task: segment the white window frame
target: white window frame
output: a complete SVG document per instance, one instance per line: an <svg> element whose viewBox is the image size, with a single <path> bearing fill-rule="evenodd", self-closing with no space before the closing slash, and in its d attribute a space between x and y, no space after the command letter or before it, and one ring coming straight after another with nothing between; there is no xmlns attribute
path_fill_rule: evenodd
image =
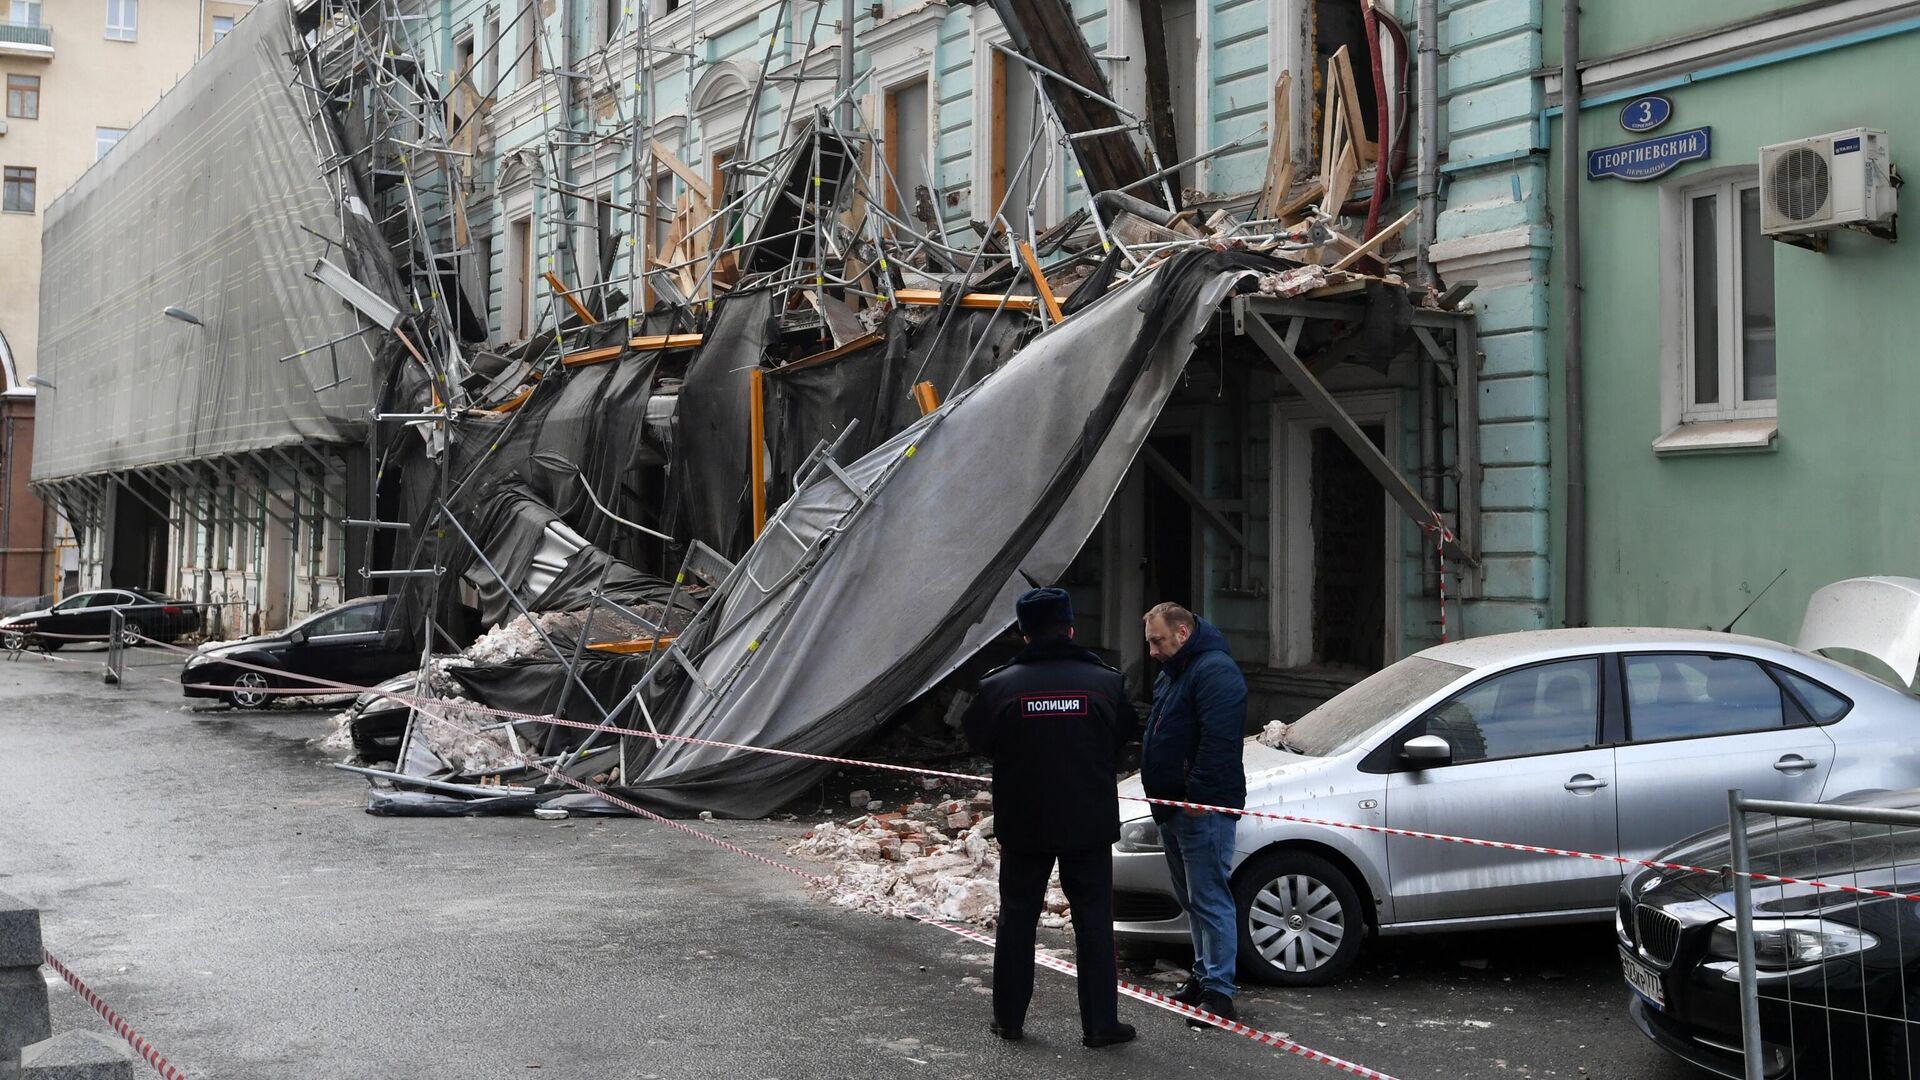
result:
<svg viewBox="0 0 1920 1080"><path fill-rule="evenodd" d="M138 23L139 19L138 0L106 0L106 18L104 36L107 40L133 42L138 40Z"/></svg>
<svg viewBox="0 0 1920 1080"><path fill-rule="evenodd" d="M12 0L9 4L9 16L8 21L16 25L33 26L43 26L43 0Z"/></svg>
<svg viewBox="0 0 1920 1080"><path fill-rule="evenodd" d="M1744 297L1741 285L1743 253L1748 242L1772 245L1763 237L1751 242L1740 233L1740 194L1760 187L1756 174L1682 188L1679 193L1681 217L1677 239L1681 261L1683 340L1680 380L1681 423L1691 423L1759 419L1777 416L1777 398L1751 399L1744 398ZM1696 374L1703 359L1696 353L1696 324L1693 317L1695 253L1693 230L1696 202L1709 197L1716 199L1715 256L1719 348L1714 358L1720 402L1703 405L1695 401Z"/></svg>
<svg viewBox="0 0 1920 1080"><path fill-rule="evenodd" d="M213 44L217 44L228 34L232 32L237 21L235 17L230 15L217 15L211 15L211 39ZM227 24L224 30L220 26L223 19Z"/></svg>
<svg viewBox="0 0 1920 1080"><path fill-rule="evenodd" d="M127 129L123 129L107 127L95 127L95 141L96 161L104 157L127 133Z"/></svg>

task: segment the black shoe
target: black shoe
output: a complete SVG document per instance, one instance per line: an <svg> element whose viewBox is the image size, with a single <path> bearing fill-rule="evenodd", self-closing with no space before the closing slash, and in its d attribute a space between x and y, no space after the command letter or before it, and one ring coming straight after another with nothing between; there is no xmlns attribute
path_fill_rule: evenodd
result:
<svg viewBox="0 0 1920 1080"><path fill-rule="evenodd" d="M1136 1038L1136 1029L1130 1024L1118 1023L1113 1026L1097 1034L1090 1034L1083 1037L1083 1046L1090 1048L1099 1048L1131 1042Z"/></svg>
<svg viewBox="0 0 1920 1080"><path fill-rule="evenodd" d="M1197 1005L1200 1001L1203 989L1198 979L1190 976L1183 984L1170 995L1171 999L1182 1004L1193 1006Z"/></svg>
<svg viewBox="0 0 1920 1080"><path fill-rule="evenodd" d="M1215 991L1203 991L1195 1007L1205 1012L1229 1021L1237 1020L1237 1016L1232 997ZM1190 1017L1186 1021L1190 1027L1205 1028L1214 1026L1198 1018Z"/></svg>
<svg viewBox="0 0 1920 1080"><path fill-rule="evenodd" d="M991 1032L996 1036L1005 1041L1021 1041L1024 1036L1023 1028L1019 1026L1003 1026L1000 1022L996 1021L990 1025Z"/></svg>

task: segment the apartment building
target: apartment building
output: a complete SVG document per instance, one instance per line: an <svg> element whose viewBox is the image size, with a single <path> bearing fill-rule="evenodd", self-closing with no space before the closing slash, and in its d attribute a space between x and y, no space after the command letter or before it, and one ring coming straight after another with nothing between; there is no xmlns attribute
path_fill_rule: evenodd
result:
<svg viewBox="0 0 1920 1080"><path fill-rule="evenodd" d="M26 603L58 590L60 530L28 487L35 399L45 380L36 383L42 215L47 206L111 148L198 58L215 45L253 5L254 0L9 0L0 9L0 84L4 84L4 113L0 118L0 367L4 368L4 397L0 397L0 604Z"/></svg>

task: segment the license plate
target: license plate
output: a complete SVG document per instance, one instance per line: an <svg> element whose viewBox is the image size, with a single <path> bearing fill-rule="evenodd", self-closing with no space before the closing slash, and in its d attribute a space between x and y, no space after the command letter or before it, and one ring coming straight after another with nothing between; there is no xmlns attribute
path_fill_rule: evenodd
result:
<svg viewBox="0 0 1920 1080"><path fill-rule="evenodd" d="M1639 961L1624 949L1621 949L1621 961L1625 980L1630 987L1650 1004L1657 1008L1664 1008L1666 1003L1663 988L1659 974Z"/></svg>

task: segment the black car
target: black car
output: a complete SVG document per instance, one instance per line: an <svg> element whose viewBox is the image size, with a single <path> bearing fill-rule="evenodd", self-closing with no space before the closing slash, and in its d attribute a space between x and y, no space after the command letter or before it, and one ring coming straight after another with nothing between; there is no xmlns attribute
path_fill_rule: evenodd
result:
<svg viewBox="0 0 1920 1080"><path fill-rule="evenodd" d="M1920 1077L1920 905L1912 901L1756 881L1752 889L1764 1073L1767 1078ZM1634 1022L1659 1046L1699 1067L1736 1080L1744 1075L1732 878L1725 874L1649 869L1627 875L1616 907L1616 927ZM1758 816L1749 818L1750 866L1761 873L1910 894L1920 893L1920 829ZM1701 833L1660 855L1658 861L1721 869L1732 864L1727 829ZM1920 790L1850 796L1839 804L1920 810Z"/></svg>
<svg viewBox="0 0 1920 1080"><path fill-rule="evenodd" d="M0 619L0 633L51 651L69 644L81 644L87 639L105 641L111 632L111 613L117 609L122 615L125 644L140 645L142 636L168 642L200 629L200 614L195 606L154 591L139 589L103 589L77 593L45 609L27 612Z"/></svg>
<svg viewBox="0 0 1920 1080"><path fill-rule="evenodd" d="M239 708L262 708L288 690L327 695L344 693L295 676L304 676L357 686L371 686L417 666L419 657L401 634L388 631L388 599L376 597L353 601L314 615L281 632L204 646L187 661L180 676L187 697L223 698Z"/></svg>

